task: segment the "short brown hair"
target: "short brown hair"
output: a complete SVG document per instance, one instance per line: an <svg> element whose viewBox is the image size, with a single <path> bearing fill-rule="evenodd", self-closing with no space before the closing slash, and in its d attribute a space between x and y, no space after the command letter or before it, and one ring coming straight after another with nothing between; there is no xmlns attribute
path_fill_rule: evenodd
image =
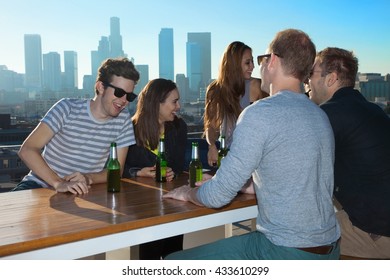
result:
<svg viewBox="0 0 390 280"><path fill-rule="evenodd" d="M303 81L307 79L312 68L316 54L316 49L314 44L308 35L301 30L293 29L287 29L277 33L276 36L269 46L269 51L278 55L281 59L281 63L284 69L285 73L293 76L303 82Z"/></svg>
<svg viewBox="0 0 390 280"><path fill-rule="evenodd" d="M136 84L140 77L139 72L135 68L134 64L130 60L126 58L109 58L102 62L102 63L98 70L98 74L95 82L100 81L106 84L110 84L112 80L112 76L119 76L128 79L133 80ZM99 91L95 88L96 95Z"/></svg>
<svg viewBox="0 0 390 280"><path fill-rule="evenodd" d="M358 60L352 51L348 51L344 49L332 47L328 47L317 54L317 60L321 69L322 69L323 73L329 73L336 72L338 76L338 79L341 85L347 87L354 87L355 85L356 76L358 71Z"/></svg>

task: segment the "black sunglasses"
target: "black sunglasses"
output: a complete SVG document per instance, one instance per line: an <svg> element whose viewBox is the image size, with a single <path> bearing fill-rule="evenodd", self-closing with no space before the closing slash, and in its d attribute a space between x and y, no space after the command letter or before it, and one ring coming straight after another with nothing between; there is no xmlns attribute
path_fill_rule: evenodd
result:
<svg viewBox="0 0 390 280"><path fill-rule="evenodd" d="M257 56L257 62L259 66L263 61L264 58L267 58L271 57L271 52L270 54L266 54ZM283 58L282 56L276 53L273 54L277 56L279 56L277 57Z"/></svg>
<svg viewBox="0 0 390 280"><path fill-rule="evenodd" d="M130 102L134 101L137 97L137 95L132 92L126 92L126 91L122 89L112 85L113 84L107 83L103 83L103 84L105 88L110 87L114 89L114 93L115 97L121 98L125 95L128 102Z"/></svg>

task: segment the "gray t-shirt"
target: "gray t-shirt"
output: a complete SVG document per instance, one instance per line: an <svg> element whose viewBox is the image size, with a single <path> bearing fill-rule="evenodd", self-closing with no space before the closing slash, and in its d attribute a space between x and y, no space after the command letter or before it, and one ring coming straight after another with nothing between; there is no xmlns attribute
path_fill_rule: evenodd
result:
<svg viewBox="0 0 390 280"><path fill-rule="evenodd" d="M82 99L61 99L50 109L41 121L49 126L55 135L47 144L44 149L42 156L49 166L61 177L68 175L74 172L89 173L100 172L104 167L108 157L111 142L116 142L118 148L129 146L135 143L133 128L129 112L125 109L117 117L104 121L95 120L90 110L90 100ZM49 186L31 171L23 180L33 180L45 187Z"/></svg>
<svg viewBox="0 0 390 280"><path fill-rule="evenodd" d="M234 140L227 156L222 160L222 164L213 178L201 186L198 193L198 199L208 207L220 207L230 202L252 174L258 203L257 230L265 234L268 239L275 244L288 247L311 247L325 245L335 241L340 237L340 232L335 215L332 200L333 187L334 139L332 129L326 114L303 94L299 94L287 91L282 91L268 98L264 99L249 106L241 113L233 136Z"/></svg>

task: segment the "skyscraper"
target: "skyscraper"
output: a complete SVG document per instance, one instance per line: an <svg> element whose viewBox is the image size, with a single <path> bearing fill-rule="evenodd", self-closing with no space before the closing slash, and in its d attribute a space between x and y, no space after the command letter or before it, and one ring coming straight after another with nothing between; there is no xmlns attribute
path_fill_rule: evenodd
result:
<svg viewBox="0 0 390 280"><path fill-rule="evenodd" d="M135 67L138 71L140 75L140 78L134 90L134 93L139 94L140 92L146 85L149 81L149 65L135 65Z"/></svg>
<svg viewBox="0 0 390 280"><path fill-rule="evenodd" d="M176 83L180 93L180 100L182 104L187 103L188 103L192 100L190 100L189 91L189 85L188 78L183 74L177 74L176 77Z"/></svg>
<svg viewBox="0 0 390 280"><path fill-rule="evenodd" d="M48 53L43 55L43 75L44 87L47 89L55 91L59 91L61 88L61 67L60 54L56 52L50 52Z"/></svg>
<svg viewBox="0 0 390 280"><path fill-rule="evenodd" d="M109 56L112 58L121 57L125 56L122 48L122 37L120 34L120 19L117 17L111 17L110 20L110 34L109 39L110 47Z"/></svg>
<svg viewBox="0 0 390 280"><path fill-rule="evenodd" d="M24 34L24 42L25 64L25 84L26 88L31 89L40 89L42 86L42 54L41 39L40 35L36 34Z"/></svg>
<svg viewBox="0 0 390 280"><path fill-rule="evenodd" d="M173 32L173 28L162 28L159 34L159 77L167 79L174 81L174 53Z"/></svg>
<svg viewBox="0 0 390 280"><path fill-rule="evenodd" d="M97 73L97 71L101 64L105 59L109 58L110 52L110 44L107 36L101 36L101 40L99 42L97 51L91 51L91 69L92 77L96 79Z"/></svg>
<svg viewBox="0 0 390 280"><path fill-rule="evenodd" d="M78 88L78 68L77 53L74 51L64 51L64 67L65 83L63 87L66 89L73 89Z"/></svg>
<svg viewBox="0 0 390 280"><path fill-rule="evenodd" d="M195 101L199 95L199 91L203 84L202 77L202 62L201 49L198 43L192 42L187 42L186 46L187 66L187 74L189 82L189 87L191 92L189 101Z"/></svg>
<svg viewBox="0 0 390 280"><path fill-rule="evenodd" d="M195 90L197 87L197 93L200 88L205 88L209 83L211 79L211 32L201 32L199 33L187 33L187 77L189 78L190 88L191 90ZM197 63L195 60L199 60L199 66ZM199 85L196 84L199 83Z"/></svg>

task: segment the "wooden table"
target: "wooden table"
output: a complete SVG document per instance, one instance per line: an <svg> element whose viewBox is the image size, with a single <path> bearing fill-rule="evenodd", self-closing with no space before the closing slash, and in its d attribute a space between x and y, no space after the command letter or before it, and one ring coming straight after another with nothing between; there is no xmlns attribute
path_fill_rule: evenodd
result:
<svg viewBox="0 0 390 280"><path fill-rule="evenodd" d="M257 216L256 200L254 195L240 194L228 205L219 209L210 209L197 206L191 203L168 199L162 199L162 194L173 188L184 184L187 180L188 176L184 174L172 182L164 183L157 183L150 179L145 178L132 180L128 179L123 179L120 193L107 193L105 184L93 185L89 193L84 195L75 195L68 193L57 193L50 189L38 189L0 194L0 259L74 259L135 245L154 240L253 218Z"/></svg>

